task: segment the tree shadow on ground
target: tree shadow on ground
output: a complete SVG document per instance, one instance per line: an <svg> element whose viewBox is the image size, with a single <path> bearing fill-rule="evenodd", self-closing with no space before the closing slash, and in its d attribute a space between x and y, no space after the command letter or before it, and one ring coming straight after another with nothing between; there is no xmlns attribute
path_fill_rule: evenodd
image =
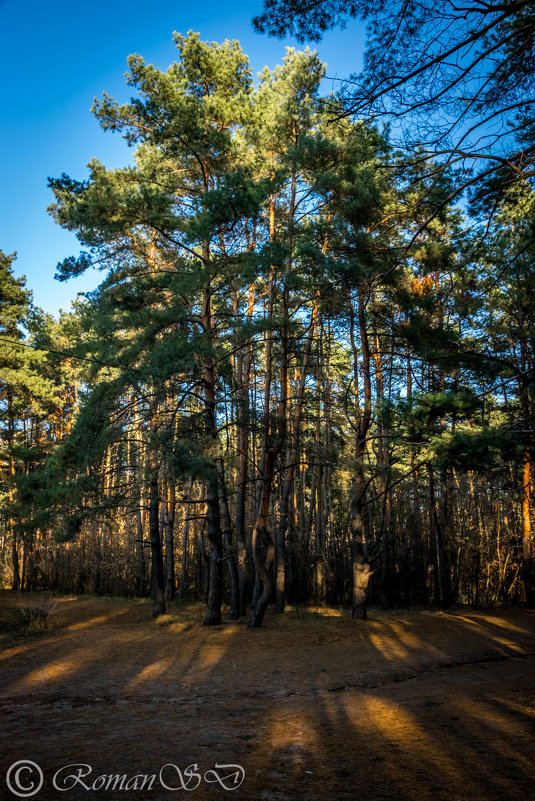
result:
<svg viewBox="0 0 535 801"><path fill-rule="evenodd" d="M230 797L270 801L346 801L405 801L512 801L529 799L535 777L530 756L533 748L533 656L534 614L412 612L375 614L367 623L352 622L346 614L330 610L292 610L285 616L268 615L266 628L249 632L241 621L210 628L203 627L201 606L175 606L163 621L150 621L148 609L130 604L65 600L60 628L6 649L0 660L4 715L0 783L8 765L17 759L29 758L41 765L47 779L38 801L56 801L58 794L49 783L55 770L66 764L87 763L95 774L153 774L168 762L182 769L196 763L204 773L220 762L243 765L246 780ZM61 796L67 801L94 798L116 801L116 794L76 787ZM189 794L200 801L229 798L224 788L204 785ZM161 788L130 793L133 799L176 799L181 793Z"/></svg>

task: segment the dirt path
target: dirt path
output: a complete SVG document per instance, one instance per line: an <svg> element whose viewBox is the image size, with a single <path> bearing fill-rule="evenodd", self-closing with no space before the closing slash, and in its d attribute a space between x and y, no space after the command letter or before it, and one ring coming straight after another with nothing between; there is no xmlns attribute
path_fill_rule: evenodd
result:
<svg viewBox="0 0 535 801"><path fill-rule="evenodd" d="M335 612L292 612L280 619L270 615L265 629L247 632L244 621L203 629L200 607L177 607L164 619L152 622L148 605L64 598L58 601L53 631L8 641L0 657L1 725L0 734L0 797L16 799L6 785L6 773L13 762L28 758L41 766L45 779L36 801L99 799L104 801L191 798L196 801L231 798L252 801L432 801L530 801L535 798L535 613L417 612L373 613L368 623L356 623ZM246 775L237 790L224 790L209 771L217 764L242 765ZM92 766L67 770L56 781L74 774L64 792L52 787L55 773L68 764ZM19 773L20 788L30 787L31 773ZM0 607L16 604L17 599L0 593ZM135 775L157 776L142 789ZM113 773L128 777L113 789ZM188 780L185 768L198 765ZM9 779L15 785L15 769Z"/></svg>

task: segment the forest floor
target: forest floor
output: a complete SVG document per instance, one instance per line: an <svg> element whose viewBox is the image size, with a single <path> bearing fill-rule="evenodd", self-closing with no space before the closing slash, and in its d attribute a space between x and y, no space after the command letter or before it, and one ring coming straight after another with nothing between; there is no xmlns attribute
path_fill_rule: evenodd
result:
<svg viewBox="0 0 535 801"><path fill-rule="evenodd" d="M535 611L371 611L368 622L352 622L347 613L326 609L291 610L283 616L267 615L265 628L249 631L244 621L203 628L201 605L172 605L170 614L154 621L149 604L106 599L59 597L53 615L54 626L37 634L4 636L0 665L2 725L0 729L0 796L4 798L30 797L32 773L11 769L8 780L19 795L11 794L5 779L12 762L30 759L42 768L44 782L36 801L131 798L136 801L190 798L197 801L231 798L252 801L526 801L535 799ZM215 765L240 765L238 788L229 791L213 780ZM22 603L15 594L0 592L0 623ZM225 786L232 786L231 768L216 768Z"/></svg>

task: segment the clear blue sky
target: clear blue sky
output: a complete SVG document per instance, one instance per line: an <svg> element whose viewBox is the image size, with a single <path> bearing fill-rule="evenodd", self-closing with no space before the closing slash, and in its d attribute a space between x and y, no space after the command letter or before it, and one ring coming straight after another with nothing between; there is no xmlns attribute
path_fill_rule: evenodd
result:
<svg viewBox="0 0 535 801"><path fill-rule="evenodd" d="M204 40L239 39L256 72L266 64L272 67L282 59L286 46L302 46L290 40L282 42L254 33L250 18L261 10L261 1L165 0L94 0L90 4L74 0L0 0L0 96L2 121L0 127L0 249L8 253L17 250L16 275L26 274L27 286L33 290L35 303L55 315L60 307L67 310L76 293L94 288L103 277L97 272L62 284L53 279L57 262L81 249L74 235L57 227L45 210L53 200L46 181L65 172L78 180L87 176L86 163L94 156L110 167L120 166L130 161L132 153L118 134L102 132L89 110L95 97L104 92L125 101L130 95L124 79L127 55L136 52L163 70L178 56L172 41L172 31L199 31ZM315 46L328 66L328 76L343 78L360 67L364 37L362 25L354 24L344 31L329 33L320 45Z"/></svg>

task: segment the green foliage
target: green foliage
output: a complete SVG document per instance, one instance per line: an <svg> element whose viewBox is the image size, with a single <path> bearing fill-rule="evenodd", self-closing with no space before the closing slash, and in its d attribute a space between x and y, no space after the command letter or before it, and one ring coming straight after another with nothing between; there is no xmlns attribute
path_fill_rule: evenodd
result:
<svg viewBox="0 0 535 801"><path fill-rule="evenodd" d="M469 431L465 430L435 438L430 445L430 453L435 464L439 467L453 468L464 473L471 471L485 473L494 468L502 469L504 465L521 459L523 450L522 441L516 432L505 429L484 428L478 431Z"/></svg>
<svg viewBox="0 0 535 801"><path fill-rule="evenodd" d="M100 286L57 322L36 311L23 281L12 277L12 257L2 256L0 322L3 327L1 410L3 460L14 464L14 476L2 475L2 519L14 519L12 537L28 545L46 533L62 544L86 536L86 532L147 509L157 480L159 504L169 488L227 480L233 502L243 446L247 459L248 516L256 505L262 451L278 452L271 507L276 511L290 468L296 472L292 535L313 550L328 529L337 550L349 535L348 503L358 479L369 527L369 548L385 559L382 543L398 519L420 519L419 547L427 550L437 527L431 507L424 518L421 496L446 504L452 473L490 475L510 484L532 435L535 310L533 299L533 197L529 185L506 186L495 210L495 224L483 235L476 223L477 249L468 221L449 203L459 176L425 168L422 149L408 165L372 124L331 117L343 108L344 97L320 97L325 67L315 52L288 49L281 66L264 70L254 87L247 59L236 42L207 43L194 33L174 36L180 59L164 73L136 55L129 59L128 81L138 94L122 106L106 95L93 108L102 128L120 132L135 149L134 166L112 170L92 160L88 180L49 179L56 200L50 211L60 225L75 232L84 250L58 264L58 280L67 280L94 265L104 272ZM396 546L409 562L416 544L405 533ZM371 5L317 4L348 14L369 9ZM303 380L303 404L299 424L295 420ZM329 25L328 17L317 16L310 25ZM238 441L246 429L250 444ZM513 248L517 256L503 268Z"/></svg>
<svg viewBox="0 0 535 801"><path fill-rule="evenodd" d="M372 4L362 0L324 0L312 3L301 0L264 0L264 13L254 18L253 23L258 32L263 33L267 32L280 38L287 35L295 36L299 41L319 41L322 37L323 33L336 27L344 28L348 19L354 18L358 15L366 16L367 12L372 9L378 11L382 10L386 4L380 0Z"/></svg>

